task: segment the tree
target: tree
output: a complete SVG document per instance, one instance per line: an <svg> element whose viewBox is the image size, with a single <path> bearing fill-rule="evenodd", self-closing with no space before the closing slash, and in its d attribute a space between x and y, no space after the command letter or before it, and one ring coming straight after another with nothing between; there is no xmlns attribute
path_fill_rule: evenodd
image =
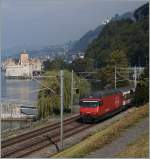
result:
<svg viewBox="0 0 150 159"><path fill-rule="evenodd" d="M94 70L94 66L93 68L94 64L94 63L93 59L89 58L84 58L86 59L77 59L72 62L72 67L75 72L90 72Z"/></svg>
<svg viewBox="0 0 150 159"><path fill-rule="evenodd" d="M140 82L138 83L136 88L134 102L135 100L135 103L137 106L148 102L149 100L149 67L147 64L147 66L144 71L144 72L141 76Z"/></svg>
<svg viewBox="0 0 150 159"><path fill-rule="evenodd" d="M59 70L63 68L64 69L68 69L69 68L68 64L65 63L63 59L59 58L56 58L56 59L52 61L48 60L47 60L43 62L44 70L47 71L55 70Z"/></svg>
<svg viewBox="0 0 150 159"><path fill-rule="evenodd" d="M107 66L111 66L111 67L116 65L120 67L127 67L128 66L128 62L127 57L124 51L122 50L116 49L118 50L114 50L110 55L107 61Z"/></svg>
<svg viewBox="0 0 150 159"><path fill-rule="evenodd" d="M60 82L59 71L48 71L43 75L48 76L55 76L55 78L44 78L41 82L43 83L41 84L48 87L51 89L46 89L42 85L41 90L38 95L38 110L39 116L40 118L44 118L48 117L53 114L59 114L60 112ZM70 110L71 85L71 72L65 70L64 73L64 110L65 112L69 112ZM74 73L74 81L76 82L74 85L75 88L79 88L80 92L80 94L75 94L74 96L74 100L76 100L80 97L78 96L83 96L89 93L90 91L90 84L85 80L80 78L76 75Z"/></svg>
<svg viewBox="0 0 150 159"><path fill-rule="evenodd" d="M88 58L92 58L95 60L93 61L98 61L98 65L101 69L101 67L105 67L107 64L106 60L107 61L109 56L113 51L118 49L124 51L127 57L128 61L128 63L132 66L136 66L140 65L141 66L145 66L145 60L149 55L149 5L147 4L136 10L135 14L137 18L137 21L120 19L120 20L115 21L111 21L106 25L104 27L101 33L88 47L85 52L85 57Z"/></svg>
<svg viewBox="0 0 150 159"><path fill-rule="evenodd" d="M117 50L119 49L115 50L109 55L107 62L106 60L106 67L100 69L100 70L97 75L100 80L101 80L100 84L100 88L104 88L104 87L108 86L112 88L114 88L115 82L115 65L117 69L118 68L123 67L128 67L128 61L125 53L121 50ZM119 76L117 73L117 79L119 80L123 80L123 77L126 78L128 77L127 72L119 72ZM128 83L126 79L125 81L119 82L117 84L118 87L124 86L128 85Z"/></svg>

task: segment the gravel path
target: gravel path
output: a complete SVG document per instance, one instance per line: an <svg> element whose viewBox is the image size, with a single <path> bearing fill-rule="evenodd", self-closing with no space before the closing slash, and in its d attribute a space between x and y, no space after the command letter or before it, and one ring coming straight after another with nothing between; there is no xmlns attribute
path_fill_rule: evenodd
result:
<svg viewBox="0 0 150 159"><path fill-rule="evenodd" d="M87 158L110 158L115 157L115 155L122 151L122 150L126 148L127 145L135 140L141 135L145 132L147 131L148 133L149 127L149 120L150 119L146 118L144 119L143 119L133 127L130 128L126 131L118 138L111 143L107 145L106 145L102 148L93 152L86 156L84 157Z"/></svg>

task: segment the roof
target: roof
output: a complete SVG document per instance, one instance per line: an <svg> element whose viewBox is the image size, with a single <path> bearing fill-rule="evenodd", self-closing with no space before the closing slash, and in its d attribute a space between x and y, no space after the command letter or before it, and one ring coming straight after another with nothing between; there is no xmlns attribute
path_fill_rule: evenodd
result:
<svg viewBox="0 0 150 159"><path fill-rule="evenodd" d="M92 93L91 96L96 98L101 97L102 97L114 94L115 93L120 93L120 90L116 89L110 89L112 90L108 89L107 90L99 91Z"/></svg>
<svg viewBox="0 0 150 159"><path fill-rule="evenodd" d="M108 96L114 94L126 92L131 90L134 91L134 88L132 87L123 87L125 88L113 89L107 89L99 91L93 92L85 97L83 98L100 98L106 96Z"/></svg>
<svg viewBox="0 0 150 159"><path fill-rule="evenodd" d="M123 88L119 88L119 89L123 94L123 92L127 92L133 90L131 91L135 91L135 88L133 87L125 87Z"/></svg>

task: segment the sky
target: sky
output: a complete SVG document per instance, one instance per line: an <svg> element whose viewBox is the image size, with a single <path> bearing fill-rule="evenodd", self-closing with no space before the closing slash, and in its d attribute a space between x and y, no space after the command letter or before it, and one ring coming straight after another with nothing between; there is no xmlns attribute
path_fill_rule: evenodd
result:
<svg viewBox="0 0 150 159"><path fill-rule="evenodd" d="M80 38L84 34L88 31L94 29L99 25L107 18L111 19L117 12L119 15L126 12L134 10L148 1L144 0L133 1L125 0L1 0L1 31L2 49L6 49L16 47L29 47L33 48L46 46L50 45L61 44L68 42L70 40L76 40Z"/></svg>

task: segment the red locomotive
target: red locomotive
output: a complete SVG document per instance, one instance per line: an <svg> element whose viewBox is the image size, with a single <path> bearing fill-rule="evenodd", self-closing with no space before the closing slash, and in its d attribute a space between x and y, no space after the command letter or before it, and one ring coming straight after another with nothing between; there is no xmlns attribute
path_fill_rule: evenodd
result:
<svg viewBox="0 0 150 159"><path fill-rule="evenodd" d="M113 90L100 91L93 94L89 97L80 99L79 106L80 104L80 117L82 121L97 121L97 120L115 113L126 108L127 106L127 105L131 104L132 96L132 91L128 90L130 89L124 90L115 90L117 89Z"/></svg>

